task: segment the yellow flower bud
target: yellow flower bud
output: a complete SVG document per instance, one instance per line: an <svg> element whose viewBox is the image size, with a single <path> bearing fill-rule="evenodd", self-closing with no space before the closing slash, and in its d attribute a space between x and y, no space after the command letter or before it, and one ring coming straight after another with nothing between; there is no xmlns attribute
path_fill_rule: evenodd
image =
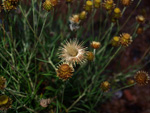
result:
<svg viewBox="0 0 150 113"><path fill-rule="evenodd" d="M86 11L82 11L79 15L79 17L82 21L83 20L87 17L87 12Z"/></svg>
<svg viewBox="0 0 150 113"><path fill-rule="evenodd" d="M84 7L86 11L91 11L93 7L93 2L89 0L87 2L86 0L86 4L85 7Z"/></svg>
<svg viewBox="0 0 150 113"><path fill-rule="evenodd" d="M95 0L94 2L94 6L95 8L99 8L100 6L101 0Z"/></svg>
<svg viewBox="0 0 150 113"><path fill-rule="evenodd" d="M113 39L111 41L112 46L116 47L120 45L120 41L119 43L120 39L120 37L117 36L113 37Z"/></svg>

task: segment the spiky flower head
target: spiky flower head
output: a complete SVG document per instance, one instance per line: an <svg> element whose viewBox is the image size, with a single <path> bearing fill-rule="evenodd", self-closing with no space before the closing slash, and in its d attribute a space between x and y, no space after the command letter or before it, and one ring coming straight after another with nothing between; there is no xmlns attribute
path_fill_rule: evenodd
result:
<svg viewBox="0 0 150 113"><path fill-rule="evenodd" d="M107 92L110 88L110 83L107 81L103 81L105 82L102 82L100 87L102 91Z"/></svg>
<svg viewBox="0 0 150 113"><path fill-rule="evenodd" d="M105 9L110 11L111 10L115 7L115 4L113 0L105 0L103 4L103 6Z"/></svg>
<svg viewBox="0 0 150 113"><path fill-rule="evenodd" d="M11 98L10 98L6 95L0 95L0 110L4 111L10 108L11 108L12 102Z"/></svg>
<svg viewBox="0 0 150 113"><path fill-rule="evenodd" d="M133 1L134 0L121 0L121 4L125 6L129 6Z"/></svg>
<svg viewBox="0 0 150 113"><path fill-rule="evenodd" d="M1 77L0 78L0 90L3 90L6 86L5 87L6 81L6 80L3 76Z"/></svg>
<svg viewBox="0 0 150 113"><path fill-rule="evenodd" d="M122 33L120 36L120 44L123 46L129 46L130 43L131 45L132 39L132 38L130 34L126 33Z"/></svg>
<svg viewBox="0 0 150 113"><path fill-rule="evenodd" d="M53 6L51 2L51 0L45 0L45 2L43 2L43 6L44 10L48 11L52 10Z"/></svg>
<svg viewBox="0 0 150 113"><path fill-rule="evenodd" d="M136 16L136 19L139 24L140 22L140 24L145 22L145 17L141 15L137 15L139 16Z"/></svg>
<svg viewBox="0 0 150 113"><path fill-rule="evenodd" d="M143 71L138 71L134 77L137 84L142 85L146 85L148 83L149 77L147 72Z"/></svg>
<svg viewBox="0 0 150 113"><path fill-rule="evenodd" d="M96 49L100 48L101 44L100 42L94 41L91 43L91 47L95 49Z"/></svg>
<svg viewBox="0 0 150 113"><path fill-rule="evenodd" d="M71 40L68 42L67 40L66 43L61 45L63 46L59 48L59 56L62 60L63 61L68 62L70 64L76 65L76 63L79 64L81 64L85 62L86 60L86 55L85 57L86 52L86 48L85 48L81 45L84 43L80 43L80 45L76 39L75 40Z"/></svg>
<svg viewBox="0 0 150 113"><path fill-rule="evenodd" d="M111 41L112 46L117 47L120 45L120 37L118 36L114 36L112 40Z"/></svg>
<svg viewBox="0 0 150 113"><path fill-rule="evenodd" d="M71 64L65 63L66 62L63 63L57 67L57 71L56 69L57 75L58 77L63 80L67 80L72 77L74 70L74 69Z"/></svg>

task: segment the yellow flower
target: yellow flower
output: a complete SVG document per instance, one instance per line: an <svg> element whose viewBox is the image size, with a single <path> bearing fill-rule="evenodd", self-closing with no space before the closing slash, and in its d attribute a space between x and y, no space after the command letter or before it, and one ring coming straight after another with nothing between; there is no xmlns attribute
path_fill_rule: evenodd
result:
<svg viewBox="0 0 150 113"><path fill-rule="evenodd" d="M119 18L122 16L120 8L115 8L114 10L113 17L118 19Z"/></svg>
<svg viewBox="0 0 150 113"><path fill-rule="evenodd" d="M145 17L141 15L140 15L136 16L137 23L138 21L140 24L145 22Z"/></svg>
<svg viewBox="0 0 150 113"><path fill-rule="evenodd" d="M86 2L86 3L84 7L85 11L89 11L88 12L92 10L93 6L93 2L89 0L87 1Z"/></svg>
<svg viewBox="0 0 150 113"><path fill-rule="evenodd" d="M82 20L86 19L87 16L87 12L85 11L83 11L79 14L79 18Z"/></svg>
<svg viewBox="0 0 150 113"><path fill-rule="evenodd" d="M86 53L87 57L88 62L89 61L93 61L94 60L94 56L93 52L89 52L89 51Z"/></svg>
<svg viewBox="0 0 150 113"><path fill-rule="evenodd" d="M100 6L101 0L94 0L94 6L95 8L99 8Z"/></svg>
<svg viewBox="0 0 150 113"><path fill-rule="evenodd" d="M57 71L55 72L57 72L57 76L61 79L63 80L67 80L72 77L74 70L72 66L73 65L71 65L67 63L64 63L62 64L57 67Z"/></svg>
<svg viewBox="0 0 150 113"><path fill-rule="evenodd" d="M105 9L110 11L111 10L115 7L114 1L112 0L105 0L103 4L103 6Z"/></svg>
<svg viewBox="0 0 150 113"><path fill-rule="evenodd" d="M91 43L91 47L95 49L96 49L100 48L101 44L102 43L94 41Z"/></svg>
<svg viewBox="0 0 150 113"><path fill-rule="evenodd" d="M86 52L86 48L83 47L81 43L79 45L77 40L70 40L70 42L67 41L65 44L62 44L62 47L59 48L59 56L62 60L63 61L64 61L70 64L76 65L77 62L77 64L81 64L85 62L86 62L86 55L85 57Z"/></svg>
<svg viewBox="0 0 150 113"><path fill-rule="evenodd" d="M122 33L120 36L120 44L123 46L129 46L130 43L131 45L132 40L132 36L131 38L130 34L126 33Z"/></svg>
<svg viewBox="0 0 150 113"><path fill-rule="evenodd" d="M107 81L103 81L105 82L102 82L100 87L102 91L107 92L110 88L110 83Z"/></svg>
<svg viewBox="0 0 150 113"><path fill-rule="evenodd" d="M111 41L112 46L116 47L120 45L120 37L116 36L114 37L113 38Z"/></svg>
<svg viewBox="0 0 150 113"><path fill-rule="evenodd" d="M48 11L52 10L53 6L52 5L51 0L45 0L45 2L43 4L43 8L47 11Z"/></svg>
<svg viewBox="0 0 150 113"><path fill-rule="evenodd" d="M0 98L0 110L2 110L3 111L8 109L11 108L12 102L11 98L10 98L6 95L1 95Z"/></svg>

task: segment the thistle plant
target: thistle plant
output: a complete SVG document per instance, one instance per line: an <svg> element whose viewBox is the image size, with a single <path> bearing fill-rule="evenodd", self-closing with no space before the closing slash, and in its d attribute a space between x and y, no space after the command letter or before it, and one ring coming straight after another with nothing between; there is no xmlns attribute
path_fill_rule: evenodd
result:
<svg viewBox="0 0 150 113"><path fill-rule="evenodd" d="M0 38L1 36L0 46L0 110L5 112L12 113L70 113L74 112L78 113L83 112L95 113L98 112L96 108L111 98L116 91L121 90L139 84L143 87L149 82L148 72L138 70L143 69L146 64L141 64L144 57L149 55L146 51L138 64L130 67L123 71L114 74L113 70L109 69L110 65L120 53L130 46L139 33L140 35L139 27L146 21L145 17L141 15L136 17L133 25L129 26L132 30L124 33L124 28L140 4L142 0L137 1L127 0L116 1L110 0L87 0L82 1L72 0L43 0L2 0L0 3L0 12L2 16L0 16L1 23L0 24ZM130 10L131 2L135 2L134 10L127 17L123 17L127 10ZM142 25L142 31L146 30L149 26ZM136 79L131 81L127 83L128 78ZM125 18L124 23L120 22L121 18ZM97 23L98 28L95 27Z"/></svg>

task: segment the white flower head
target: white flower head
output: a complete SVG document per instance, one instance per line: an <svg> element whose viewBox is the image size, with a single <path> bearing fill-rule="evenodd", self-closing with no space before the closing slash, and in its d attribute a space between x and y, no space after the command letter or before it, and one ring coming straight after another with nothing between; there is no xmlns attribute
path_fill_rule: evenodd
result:
<svg viewBox="0 0 150 113"><path fill-rule="evenodd" d="M80 45L77 40L71 40L68 42L67 40L66 43L61 45L63 46L59 48L59 56L62 60L64 63L64 61L69 63L70 64L76 65L76 63L79 64L85 63L86 61L86 48L85 48L81 45L84 43L80 43Z"/></svg>

